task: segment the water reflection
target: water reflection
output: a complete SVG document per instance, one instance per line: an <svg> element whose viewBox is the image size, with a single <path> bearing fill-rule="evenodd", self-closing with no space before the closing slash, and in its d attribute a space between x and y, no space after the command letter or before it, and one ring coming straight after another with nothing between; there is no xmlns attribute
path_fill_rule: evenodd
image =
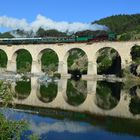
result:
<svg viewBox="0 0 140 140"><path fill-rule="evenodd" d="M112 109L116 106L117 106L118 103L120 99L121 88L121 84L117 83L113 84L115 83L112 83L104 81L99 81L98 83L97 81L96 97L95 102L97 106L103 109L107 110Z"/></svg>
<svg viewBox="0 0 140 140"><path fill-rule="evenodd" d="M20 81L16 82L15 90L14 97L20 100L26 99L30 94L31 90L31 79L28 81Z"/></svg>
<svg viewBox="0 0 140 140"><path fill-rule="evenodd" d="M134 86L134 87L130 89L130 93L131 99L129 106L130 108L130 112L134 114L135 115L140 114L140 86Z"/></svg>
<svg viewBox="0 0 140 140"><path fill-rule="evenodd" d="M57 83L51 82L44 85L37 82L37 78L32 77L30 81L22 81L16 82L16 86L14 86L16 99L14 101L16 105L16 110L13 116L9 116L13 113L8 112L6 116L13 119L23 119L28 120L31 131L36 133L41 136L41 139L57 139L57 135L61 135L60 139L69 139L74 139L73 135L80 135L79 139L90 139L97 138L97 132L100 137L98 139L108 139L108 137L119 139L127 139L128 137L133 140L135 139L135 136L140 136L140 86L136 86L130 89L123 89L121 83L113 83L105 81L86 81L82 80L80 81L76 81L65 79L60 79ZM124 136L127 134L129 136ZM21 115L24 114L24 117ZM20 111L24 111L24 113ZM85 135L85 137L82 136ZM78 137L75 138L78 139Z"/></svg>
<svg viewBox="0 0 140 140"><path fill-rule="evenodd" d="M102 139L109 139L107 138L118 140L134 140L139 139L140 133L140 122L135 120L124 119L120 118L104 117L99 116L97 117L93 117L86 116L85 120L77 119L75 121L74 112L65 112L66 116L65 117L64 112L58 111L52 115L51 114L51 118L47 113L46 116L42 116L38 114L31 113L27 113L15 110L16 111L7 109L8 110L0 110L8 119L21 120L24 118L28 123L30 128L30 131L35 133L35 134L39 135L42 140L48 140L57 139L59 136L59 139L63 140L68 139L68 140L75 139L85 140ZM69 118L69 114L70 115L72 114L73 118ZM60 117L60 115L62 116L64 117Z"/></svg>
<svg viewBox="0 0 140 140"><path fill-rule="evenodd" d="M85 100L87 96L87 82L85 81L78 81L68 80L67 85L66 96L67 94L67 101L70 105L77 106L83 103Z"/></svg>
<svg viewBox="0 0 140 140"><path fill-rule="evenodd" d="M51 102L52 101L56 98L58 90L58 86L57 83L51 82L53 83L48 83L48 85L40 85L40 91L38 93L38 97L42 102L47 103Z"/></svg>
<svg viewBox="0 0 140 140"><path fill-rule="evenodd" d="M80 112L99 115L111 116L115 117L134 118L134 114L136 119L140 118L140 116L135 116L140 113L140 98L138 90L139 88L135 87L131 89L130 90L130 95L128 91L129 90L122 89L122 84L120 83L114 83L103 81L86 81L82 80L80 81L76 81L65 79L60 79L57 83L51 82L47 84L43 85L37 82L37 78L32 77L34 78L28 81L21 81L16 83L15 89L15 93L14 97L17 98L13 101L17 104L20 104L29 106L38 107L58 109L71 111ZM138 92L133 92L136 91Z"/></svg>
<svg viewBox="0 0 140 140"><path fill-rule="evenodd" d="M77 122L68 121L68 120L66 121L58 121L53 123L43 122L39 124L35 123L31 121L30 123L30 127L34 133L37 133L35 134L41 135L52 131L57 132L64 132L66 131L72 133L79 133L86 132L93 129L91 126L89 126L85 127L81 125Z"/></svg>

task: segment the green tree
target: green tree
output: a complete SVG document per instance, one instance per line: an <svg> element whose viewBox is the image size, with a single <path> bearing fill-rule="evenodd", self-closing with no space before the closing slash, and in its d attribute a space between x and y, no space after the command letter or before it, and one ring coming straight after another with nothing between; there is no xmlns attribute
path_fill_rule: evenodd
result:
<svg viewBox="0 0 140 140"><path fill-rule="evenodd" d="M8 32L4 32L6 33L1 33L0 36L0 38L13 38L15 37Z"/></svg>
<svg viewBox="0 0 140 140"><path fill-rule="evenodd" d="M8 59L6 53L2 50L0 50L0 67L5 68L6 68L7 63Z"/></svg>
<svg viewBox="0 0 140 140"><path fill-rule="evenodd" d="M0 140L20 140L23 133L24 132L28 130L29 129L28 127L28 123L24 120L17 121L13 120L10 120L1 113L3 112L0 112ZM4 101L2 103L2 104L5 109L11 102L13 98L14 92L12 90L11 84L9 83L3 83L1 80L0 83L0 100ZM34 134L32 135L33 134L26 136L25 135L25 139L35 140L39 139L38 135L37 137L36 135L36 139L35 139L35 135Z"/></svg>
<svg viewBox="0 0 140 140"><path fill-rule="evenodd" d="M54 29L46 30L42 28L39 28L37 32L36 33L37 36L40 37L60 37L67 36L67 34L63 32L61 32L57 30Z"/></svg>
<svg viewBox="0 0 140 140"><path fill-rule="evenodd" d="M42 28L40 27L36 33L37 36L41 37L45 37L46 35L46 31Z"/></svg>
<svg viewBox="0 0 140 140"><path fill-rule="evenodd" d="M115 15L101 19L97 21L94 21L93 24L95 23L103 25L105 25L111 29L109 30L116 32L118 34L126 33L126 32L135 30L139 27L140 21L140 14L136 14L128 15L121 14L119 15Z"/></svg>
<svg viewBox="0 0 140 140"><path fill-rule="evenodd" d="M24 50L19 50L21 51L17 52L17 56L16 60L17 64L17 71L20 72L30 72L31 71L32 59L31 55L28 51Z"/></svg>
<svg viewBox="0 0 140 140"><path fill-rule="evenodd" d="M41 63L42 69L44 72L48 72L52 71L53 72L57 71L58 67L58 57L56 53L52 50L48 49L50 50L46 50L43 54L41 58Z"/></svg>
<svg viewBox="0 0 140 140"><path fill-rule="evenodd" d="M131 50L131 54L133 62L137 63L135 64L140 64L140 46L138 45L134 45L136 46L133 46Z"/></svg>

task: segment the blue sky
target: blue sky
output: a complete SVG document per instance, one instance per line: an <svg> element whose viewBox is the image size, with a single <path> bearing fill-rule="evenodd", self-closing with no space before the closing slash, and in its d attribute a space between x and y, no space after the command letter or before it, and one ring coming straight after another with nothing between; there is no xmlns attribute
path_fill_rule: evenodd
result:
<svg viewBox="0 0 140 140"><path fill-rule="evenodd" d="M52 19L56 21L81 22L89 22L100 19L101 18L109 16L116 14L129 14L140 13L140 1L138 0L2 0L0 6L0 17L5 15L6 16L20 19L25 18L29 23L35 20L38 14L42 15L48 18ZM0 31L1 31L5 28L4 27L0 27Z"/></svg>

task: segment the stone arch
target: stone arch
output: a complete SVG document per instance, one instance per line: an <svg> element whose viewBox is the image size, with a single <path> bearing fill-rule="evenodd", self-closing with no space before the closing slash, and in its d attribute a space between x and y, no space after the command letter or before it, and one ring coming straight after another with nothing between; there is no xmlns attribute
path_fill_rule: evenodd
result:
<svg viewBox="0 0 140 140"><path fill-rule="evenodd" d="M121 63L121 57L118 51L112 47L105 47L98 49L96 52L96 57L95 55L97 66L97 73L100 74L114 74L120 76L121 76L121 67L122 69L121 65L122 61ZM102 53L105 59L104 60L104 65L101 66L101 65L99 66L98 63L101 62L102 64L103 57L98 55L101 53ZM112 59L107 59L109 54L108 54L105 52L103 51L108 50L108 53L109 51L112 55ZM104 69L105 68L107 67L108 65L108 69L107 70L103 70L103 72L100 72L102 71L100 69ZM114 55L114 59L113 61L113 57ZM101 68L99 69L100 68L99 67Z"/></svg>
<svg viewBox="0 0 140 140"><path fill-rule="evenodd" d="M58 65L59 65L59 56L58 53L55 51L55 49L52 49L52 48L46 48L40 51L40 52L38 53L37 59L39 64L39 63L41 68L40 69L41 69L41 71L43 71L43 66L42 66L43 62L42 62L42 58L44 54L50 51L52 53L55 55L56 59L57 62L55 64L57 68L56 69L58 71ZM52 64L54 63L53 60L50 61L46 61L46 62L51 62L50 64L52 63ZM50 59L50 55L49 58L46 58L46 59ZM53 62L53 63L52 62Z"/></svg>
<svg viewBox="0 0 140 140"><path fill-rule="evenodd" d="M0 68L6 68L7 66L8 61L8 57L6 53L3 49L0 49Z"/></svg>
<svg viewBox="0 0 140 140"><path fill-rule="evenodd" d="M25 56L24 59L25 57L25 62L26 64L23 64L24 68L27 69L25 68L29 67L29 70L27 70L28 72L31 71L32 63L33 59L32 55L29 50L22 48L20 49L18 49L15 51L14 52L11 59L12 63L13 70L16 71L18 70L18 67L17 62L18 64L17 60L18 54L22 53L25 52L28 54L30 61L29 59L30 63L29 64L26 63L26 61L29 61L27 59L29 58ZM28 66L26 65L30 65ZM22 52L22 51L23 51L24 52ZM22 59L22 61L23 61L23 60Z"/></svg>
<svg viewBox="0 0 140 140"><path fill-rule="evenodd" d="M75 47L76 48L72 48L68 50L67 51L64 56L63 63L64 63L63 66L63 71L64 73L68 73L68 67L69 69L68 63L68 59L70 55L71 52L75 50L79 50L80 51L84 54L83 59L86 59L87 64L88 62L88 54L83 48ZM88 70L88 63L87 65L87 72Z"/></svg>

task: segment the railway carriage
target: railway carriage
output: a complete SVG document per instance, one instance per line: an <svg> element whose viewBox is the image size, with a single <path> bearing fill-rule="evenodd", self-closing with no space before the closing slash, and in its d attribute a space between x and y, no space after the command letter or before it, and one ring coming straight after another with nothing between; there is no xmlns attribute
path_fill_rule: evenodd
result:
<svg viewBox="0 0 140 140"><path fill-rule="evenodd" d="M58 37L46 37L40 38L42 37L36 38L37 37L33 38L1 38L0 41L0 45L11 45L26 44L39 44L43 43L41 44L46 43L69 43L84 42L90 42L105 41L115 41L116 39L116 34L112 32L106 35L92 36L74 36Z"/></svg>

